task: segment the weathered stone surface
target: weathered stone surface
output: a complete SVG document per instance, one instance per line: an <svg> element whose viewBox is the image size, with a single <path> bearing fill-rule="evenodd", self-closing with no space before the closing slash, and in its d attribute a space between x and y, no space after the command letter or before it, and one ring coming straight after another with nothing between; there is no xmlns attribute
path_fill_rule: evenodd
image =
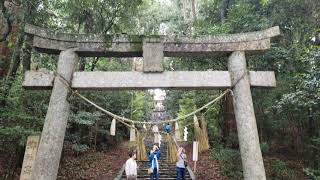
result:
<svg viewBox="0 0 320 180"><path fill-rule="evenodd" d="M72 87L76 89L137 89L160 88L186 88L190 89L213 88L219 88L223 87L230 86L230 78L228 72L218 71L191 71L187 72L181 71L168 71L161 73L152 73L130 72L75 72L74 77L72 83Z"/></svg>
<svg viewBox="0 0 320 180"><path fill-rule="evenodd" d="M243 42L250 41L254 41L266 39L274 37L279 35L280 31L278 26L269 28L265 30L253 32L232 34L219 34L215 35L193 36L182 36L170 35L172 36L158 35L154 36L134 35L116 34L112 35L86 34L78 34L66 33L54 32L47 29L27 24L25 27L25 32L28 34L32 34L45 39L50 39L62 41L77 42L94 43L98 42L102 43L109 42L119 43L124 42L131 42L142 43L144 39L149 42L160 42L154 39L161 39L165 43L199 43L197 44L206 43L204 44L210 43Z"/></svg>
<svg viewBox="0 0 320 180"><path fill-rule="evenodd" d="M72 88L81 90L86 89L108 90L115 89L137 89L160 88L198 89L221 88L226 88L231 87L231 83L230 76L228 71L166 71L162 73L154 73L130 72L75 72L72 81ZM25 74L25 78L22 86L27 89L50 89L53 85L52 79L54 78L53 73L37 72L29 71ZM250 71L251 86L264 87L275 87L276 83L274 72L258 71Z"/></svg>
<svg viewBox="0 0 320 180"><path fill-rule="evenodd" d="M246 51L259 51L267 49L270 47L270 38L280 34L279 27L275 27L262 31L227 35L199 36L192 37L184 36L152 36L130 35L104 35L106 36L91 34L76 34L58 33L30 25L27 25L25 29L26 34L34 35L33 46L41 52L52 53L58 53L63 50L76 47L78 48L77 53L81 56L132 57L141 57L143 54L143 41L150 42L154 42L154 39L162 39L164 51L164 56L170 57L177 56L211 56L219 52Z"/></svg>
<svg viewBox="0 0 320 180"><path fill-rule="evenodd" d="M31 179L40 180L55 180L57 177L58 169L62 150L65 133L69 114L69 103L67 99L70 93L70 91L57 76L54 81L54 84L47 113L46 116L44 126L42 132L41 139L38 151L35 162L34 171ZM57 71L66 81L71 82L72 76L74 71L77 66L78 59L78 55L72 50L67 50L60 53L58 64Z"/></svg>
<svg viewBox="0 0 320 180"><path fill-rule="evenodd" d="M202 56L200 57L211 56L217 54L217 52L223 52L244 51L253 51L255 52L259 50L265 50L270 48L270 39L265 39L261 40L244 42L236 42L214 43L166 43L164 49L164 54L169 57L182 56L186 57L187 56Z"/></svg>
<svg viewBox="0 0 320 180"><path fill-rule="evenodd" d="M134 71L143 72L143 58L138 57L134 57L136 58L133 58L132 69Z"/></svg>
<svg viewBox="0 0 320 180"><path fill-rule="evenodd" d="M54 73L51 71L45 71L47 72L41 71L26 71L25 75L23 76L28 77L28 80L23 82L23 86L28 86L28 84L33 84L36 90L36 87L39 87L39 89L51 89L53 85L54 79Z"/></svg>
<svg viewBox="0 0 320 180"><path fill-rule="evenodd" d="M163 52L163 44L160 40L160 42L154 42L144 41L143 44L143 71L146 72L162 72L164 71L163 62L164 55Z"/></svg>
<svg viewBox="0 0 320 180"><path fill-rule="evenodd" d="M276 87L276 80L275 75L273 71L249 71L250 85L256 87Z"/></svg>
<svg viewBox="0 0 320 180"><path fill-rule="evenodd" d="M23 164L21 169L20 180L33 180L31 179L32 175L32 170L34 166L34 163L37 152L40 139L40 136L29 136L27 140L27 142L24 157Z"/></svg>
<svg viewBox="0 0 320 180"><path fill-rule="evenodd" d="M64 41L49 39L45 39L34 35L33 43L33 47L42 52L50 54L58 54L62 51L71 48L77 48L77 52L79 56L86 57L101 57L99 56L106 57L142 57L142 42L137 43L121 42L106 43L100 42L82 42L68 41Z"/></svg>
<svg viewBox="0 0 320 180"><path fill-rule="evenodd" d="M241 155L244 177L245 180L264 180L266 179L264 166L261 152L260 147L256 121L251 94L249 78L246 69L246 61L244 52L238 52L233 52L229 58L228 63L228 67L234 87L233 91L234 95L234 111L236 119L237 129Z"/></svg>
<svg viewBox="0 0 320 180"><path fill-rule="evenodd" d="M0 42L5 40L7 35L9 31L9 28L7 20L4 15L2 11L0 11Z"/></svg>

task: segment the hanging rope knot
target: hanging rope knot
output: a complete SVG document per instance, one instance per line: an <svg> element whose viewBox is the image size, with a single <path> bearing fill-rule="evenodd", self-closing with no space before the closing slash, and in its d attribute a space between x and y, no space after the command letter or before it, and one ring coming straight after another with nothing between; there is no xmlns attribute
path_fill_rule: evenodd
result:
<svg viewBox="0 0 320 180"><path fill-rule="evenodd" d="M234 97L234 93L232 89L228 89L228 90L232 97L233 95Z"/></svg>
<svg viewBox="0 0 320 180"><path fill-rule="evenodd" d="M236 80L236 81L233 85L232 83L231 89L232 89L246 76L250 77L249 76L249 71L247 70L245 70L242 74L240 78Z"/></svg>

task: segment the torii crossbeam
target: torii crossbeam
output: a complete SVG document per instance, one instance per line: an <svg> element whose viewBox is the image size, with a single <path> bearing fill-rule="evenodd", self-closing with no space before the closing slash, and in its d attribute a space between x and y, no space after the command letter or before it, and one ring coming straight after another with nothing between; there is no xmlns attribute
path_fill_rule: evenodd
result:
<svg viewBox="0 0 320 180"><path fill-rule="evenodd" d="M38 51L51 54L60 54L56 72L71 84L72 88L80 90L88 89L93 90L165 88L166 89L212 89L233 87L234 97L234 107L244 175L245 180L262 180L266 179L253 105L250 86L261 87L275 87L276 83L274 72L262 71L247 71L245 53L259 53L270 48L270 39L280 34L279 27L273 27L264 31L236 34L192 37L184 36L147 36L113 35L76 34L58 33L34 26L28 24L25 29L26 34L32 38L32 46ZM67 99L70 90L60 81L59 77L55 77L53 72L45 71L36 72L28 71L25 75L23 86L27 89L52 89L52 92L33 173L33 179L42 180L54 180L57 176L69 111L69 103ZM143 57L143 72L75 72L79 56L86 57L90 56L117 57ZM211 57L217 54L229 56L228 63L228 71L163 71L163 57L192 56Z"/></svg>

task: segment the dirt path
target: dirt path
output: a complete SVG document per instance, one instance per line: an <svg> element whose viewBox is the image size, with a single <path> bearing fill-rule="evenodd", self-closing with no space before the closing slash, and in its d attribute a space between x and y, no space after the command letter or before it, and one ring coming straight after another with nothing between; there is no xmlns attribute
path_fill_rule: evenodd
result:
<svg viewBox="0 0 320 180"><path fill-rule="evenodd" d="M220 167L219 162L215 160L211 157L210 152L207 152L199 154L199 160L197 163L197 170L195 174L198 180L227 180L227 178L221 175ZM193 166L194 164L192 160L192 145L187 145L186 148L187 156L189 160L190 167L193 169Z"/></svg>
<svg viewBox="0 0 320 180"><path fill-rule="evenodd" d="M78 157L72 156L66 156L62 158L59 170L58 180L73 180L77 179L104 180L108 180L113 179L121 168L123 164L126 160L128 155L127 154L128 150L127 149L127 142L124 142L113 147L104 152L88 152L82 155L76 156Z"/></svg>
<svg viewBox="0 0 320 180"><path fill-rule="evenodd" d="M123 143L110 147L107 151L101 152L87 152L83 154L76 156L67 152L64 152L60 165L59 169L58 180L109 180L114 179L120 169L128 157L128 142L123 142ZM197 165L197 171L196 175L197 179L202 180L226 180L227 178L222 176L220 172L220 167L218 162L211 158L210 153L201 153ZM193 169L192 154L192 145L187 145L186 147L187 155L189 159L189 166Z"/></svg>

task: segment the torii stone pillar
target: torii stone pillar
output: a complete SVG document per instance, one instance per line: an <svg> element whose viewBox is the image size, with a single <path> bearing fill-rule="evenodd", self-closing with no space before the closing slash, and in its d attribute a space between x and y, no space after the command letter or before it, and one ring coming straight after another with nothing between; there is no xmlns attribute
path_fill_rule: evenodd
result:
<svg viewBox="0 0 320 180"><path fill-rule="evenodd" d="M250 83L246 66L245 52L236 51L231 54L228 61L228 69L230 73L233 85L235 85L233 90L234 96L234 111L236 119L237 129L241 156L243 169L244 179L247 180L265 180L266 178L262 155L260 147L256 121L253 105L250 87Z"/></svg>
<svg viewBox="0 0 320 180"><path fill-rule="evenodd" d="M70 94L70 90L66 86L59 78L60 77L55 77L54 84L52 92L50 99L49 107L47 112L39 146L38 153L36 157L35 164L33 171L32 179L37 180L56 180L58 172L59 164L62 150L69 113L70 106L67 99ZM70 83L72 78L73 73L77 66L78 60L78 55L71 49L60 52L58 64L57 71L64 79Z"/></svg>

